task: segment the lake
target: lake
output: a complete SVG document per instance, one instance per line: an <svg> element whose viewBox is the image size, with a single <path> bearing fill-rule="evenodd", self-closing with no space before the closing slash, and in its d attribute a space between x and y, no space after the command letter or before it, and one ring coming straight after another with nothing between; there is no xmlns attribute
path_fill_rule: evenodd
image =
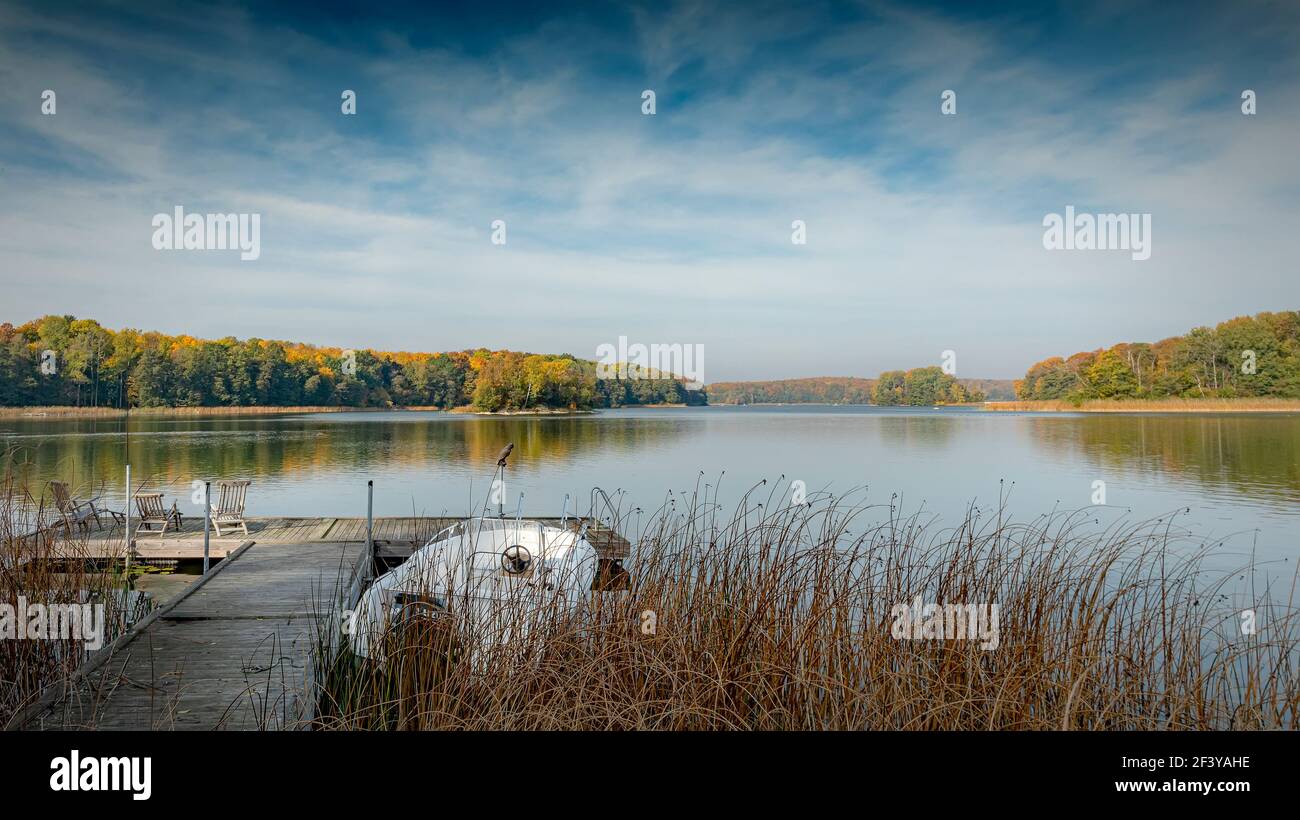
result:
<svg viewBox="0 0 1300 820"><path fill-rule="evenodd" d="M374 480L376 515L461 514L484 505L500 447L515 442L506 484L506 508L512 512L522 491L525 513L558 515L565 492L586 512L592 487L626 491L625 508L656 509L669 494L721 484L720 500L732 504L752 483L781 480L782 495L796 479L809 490L840 494L865 487L854 499L887 505L896 492L905 513L923 509L956 524L971 501L986 509L996 508L1001 484L1011 516L1023 521L1051 510L1091 507L1098 481L1104 482L1106 507L1097 507L1098 521L1126 513L1139 520L1186 509L1179 521L1207 540L1227 539L1226 554L1256 553L1286 573L1294 567L1300 521L1300 415L1226 414L1047 414L986 412L976 408L784 407L627 408L580 415L494 417L447 413L380 412L230 417L139 417L123 420L0 418L0 443L17 449L36 481L60 478L121 498L124 466L129 460L136 482L146 478L179 500L182 514L200 514L190 500L192 480L251 478L248 512L253 515L365 515L367 480Z"/></svg>

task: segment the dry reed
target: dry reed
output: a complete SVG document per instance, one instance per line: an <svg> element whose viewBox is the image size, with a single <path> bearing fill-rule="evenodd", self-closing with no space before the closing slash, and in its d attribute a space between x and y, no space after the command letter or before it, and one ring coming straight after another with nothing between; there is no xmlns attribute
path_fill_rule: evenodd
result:
<svg viewBox="0 0 1300 820"><path fill-rule="evenodd" d="M50 495L30 492L25 471L31 466L20 460L19 451L11 450L0 455L0 603L13 608L14 615L20 614L19 603L46 605L83 604L102 605L103 645L107 644L148 611L149 601L126 593L127 586L120 563L91 561L84 536L76 527L60 527L61 518ZM88 646L84 640L18 639L0 635L0 727L4 727L24 709L65 685L86 659Z"/></svg>
<svg viewBox="0 0 1300 820"><path fill-rule="evenodd" d="M389 633L385 664L359 659L337 637L337 618L322 616L315 660L316 729L659 729L826 730L1267 729L1300 727L1300 656L1292 577L1283 592L1270 589L1251 597L1236 584L1243 573L1211 572L1203 567L1208 554L1168 519L1100 525L1087 513L1058 513L1019 525L971 508L956 528L939 529L933 520L823 496L799 506L754 503L751 491L731 518L721 517L718 505L696 496L658 510L635 540L629 592L599 592L575 615L550 607L499 614L530 622L529 640L485 649L480 628L451 617L414 618ZM925 602L999 605L998 648L982 650L980 640L899 639L893 636L893 607L919 597ZM1243 609L1255 610L1257 633L1241 634ZM601 516L613 527L630 517L617 511Z"/></svg>

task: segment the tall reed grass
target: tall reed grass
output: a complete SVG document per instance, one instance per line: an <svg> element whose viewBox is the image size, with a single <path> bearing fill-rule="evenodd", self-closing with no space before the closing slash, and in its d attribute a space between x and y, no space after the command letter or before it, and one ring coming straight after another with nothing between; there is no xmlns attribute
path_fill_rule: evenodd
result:
<svg viewBox="0 0 1300 820"><path fill-rule="evenodd" d="M121 563L91 561L83 532L55 525L61 520L52 498L41 490L33 492L27 479L27 467L16 450L0 453L0 605L9 605L17 615L21 599L28 605L102 604L105 646L148 611L149 601L129 593ZM7 728L24 709L65 686L87 658L87 648L83 640L17 639L0 636L0 727Z"/></svg>
<svg viewBox="0 0 1300 820"><path fill-rule="evenodd" d="M630 592L597 592L576 612L550 604L498 616L528 621L529 640L490 647L481 627L448 614L409 618L390 632L383 664L353 656L333 614L320 618L313 679L316 729L1047 730L1293 729L1300 726L1300 647L1293 574L1267 589L1252 589L1248 581L1268 569L1244 565L1236 572L1207 570L1209 551L1175 526L1174 519L1103 524L1086 511L1050 514L1021 524L972 508L956 527L943 528L927 517L820 495L801 505L756 501L752 490L731 516L698 495L656 510L635 537ZM929 603L999 605L998 648L982 650L980 641L894 638L894 607L918 598ZM630 525L633 513L617 510L605 514L609 526ZM1254 610L1255 634L1243 634L1243 610Z"/></svg>

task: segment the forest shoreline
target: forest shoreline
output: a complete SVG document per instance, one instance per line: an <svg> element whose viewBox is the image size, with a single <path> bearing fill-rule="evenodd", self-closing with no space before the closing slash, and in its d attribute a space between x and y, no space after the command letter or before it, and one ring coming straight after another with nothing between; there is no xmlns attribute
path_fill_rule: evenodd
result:
<svg viewBox="0 0 1300 820"><path fill-rule="evenodd" d="M509 416L568 415L588 415L595 411L584 409L539 407L523 410L483 411L468 407L443 408L436 406L356 407L324 406L198 406L133 408L129 412L119 408L60 406L31 406L27 407L0 407L0 418L71 418L116 419L131 417L166 417L245 416L338 413L419 412L435 412L456 415ZM668 405L621 405L628 407L685 407L685 405Z"/></svg>
<svg viewBox="0 0 1300 820"><path fill-rule="evenodd" d="M995 412L1054 412L1101 413L1300 413L1300 399L1248 397L1248 398L1086 400L1077 405L1063 400L1007 401L985 402L984 409Z"/></svg>
<svg viewBox="0 0 1300 820"><path fill-rule="evenodd" d="M435 406L368 407L314 406L253 406L161 407L137 408L127 411L121 409L66 406L34 406L30 407L0 407L0 418L74 418L115 419L131 417L170 417L241 416L341 413L412 412L435 412L456 415L509 416L590 415L597 410L541 407L524 410L482 411L469 406L448 409ZM992 401L981 403L949 403L938 405L944 407L975 407L994 412L1149 413L1300 413L1300 399L1256 398L1226 399L1153 399L1089 400L1077 405L1060 400L1014 401ZM907 407L911 405L829 404L821 402L727 403L700 405L706 407L813 406L873 407ZM684 404L627 404L621 408L679 409L692 407Z"/></svg>

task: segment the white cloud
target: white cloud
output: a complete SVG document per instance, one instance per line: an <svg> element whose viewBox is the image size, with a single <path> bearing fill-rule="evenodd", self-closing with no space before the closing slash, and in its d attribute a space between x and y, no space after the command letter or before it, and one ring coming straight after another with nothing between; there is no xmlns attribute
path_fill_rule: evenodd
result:
<svg viewBox="0 0 1300 820"><path fill-rule="evenodd" d="M237 11L198 27L171 18L177 37L117 27L67 29L48 17L9 8L0 66L0 102L13 116L0 141L7 154L34 158L5 168L0 231L6 321L69 311L107 323L215 336L238 334L396 349L447 349L482 345L593 354L595 345L618 335L708 344L710 378L853 374L931 363L942 349L957 349L967 375L1014 376L1038 358L1260 310L1293 307L1300 288L1291 273L1299 241L1292 229L1300 178L1291 144L1299 124L1295 58L1276 63L1257 118L1241 117L1231 96L1210 107L1231 72L1219 56L1180 78L1126 76L1124 60L1066 72L1047 54L1019 50L1036 32L1025 22L960 22L880 4L863 23L839 24L800 8L756 18L703 5L684 5L672 14L636 13L631 40L610 43L585 23L552 22L471 56L449 47L422 48L398 33L371 38L386 50L362 54L302 33L259 26ZM1069 205L1154 214L1155 255L1135 264L1126 255L1050 253L1040 247L1042 213ZM262 260L242 264L236 255L155 252L149 245L149 217L175 206L263 213ZM639 112L641 79L600 72L600 58L631 48L660 94L660 113L650 119ZM337 75L354 76L362 90L356 119L338 116ZM47 83L62 87L58 118L41 118L34 94ZM939 90L959 90L958 118L939 116ZM489 222L507 219L509 245L488 244ZM792 219L807 221L809 245L789 245ZM178 65L166 83L138 66ZM159 108L178 87L192 93Z"/></svg>

